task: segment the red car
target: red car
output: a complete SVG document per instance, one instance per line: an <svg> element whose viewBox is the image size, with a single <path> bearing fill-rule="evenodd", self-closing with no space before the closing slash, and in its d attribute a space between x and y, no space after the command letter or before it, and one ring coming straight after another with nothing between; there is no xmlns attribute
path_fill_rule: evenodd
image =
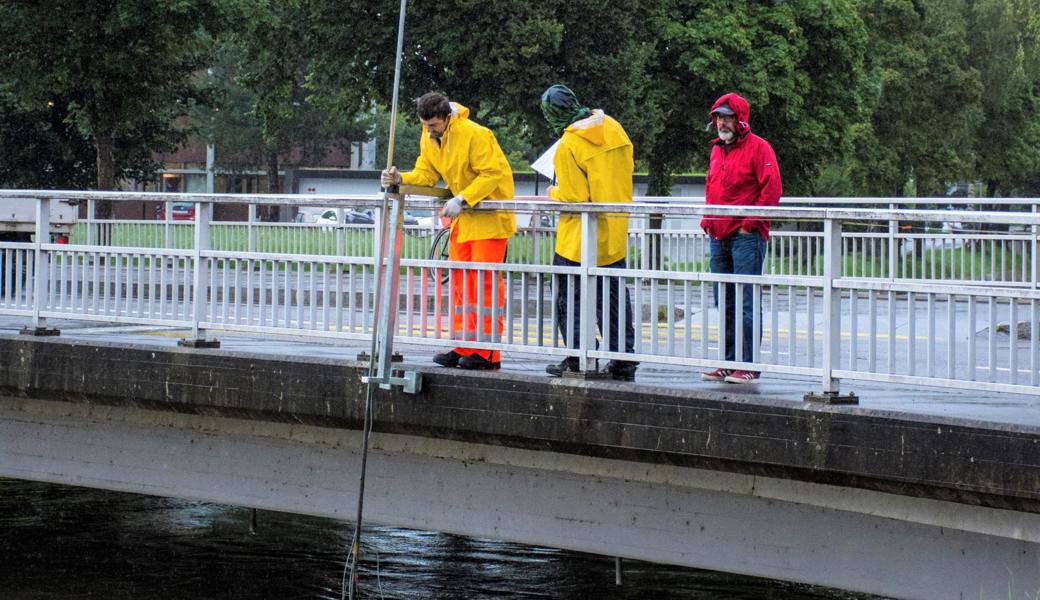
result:
<svg viewBox="0 0 1040 600"><path fill-rule="evenodd" d="M189 220L195 220L195 203L175 202L171 206L172 220L176 221ZM160 210L159 216L160 220L165 220L165 202Z"/></svg>

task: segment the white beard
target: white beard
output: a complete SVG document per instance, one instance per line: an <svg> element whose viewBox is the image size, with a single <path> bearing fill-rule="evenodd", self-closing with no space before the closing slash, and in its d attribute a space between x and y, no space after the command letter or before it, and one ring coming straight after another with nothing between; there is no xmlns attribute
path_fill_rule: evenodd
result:
<svg viewBox="0 0 1040 600"><path fill-rule="evenodd" d="M733 131L719 131L719 138L724 142L728 143L734 138L735 134Z"/></svg>

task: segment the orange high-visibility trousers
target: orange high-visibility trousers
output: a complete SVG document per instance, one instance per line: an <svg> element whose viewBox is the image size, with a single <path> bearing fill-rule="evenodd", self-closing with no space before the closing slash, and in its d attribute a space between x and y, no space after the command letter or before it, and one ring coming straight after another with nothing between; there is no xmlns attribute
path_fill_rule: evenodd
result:
<svg viewBox="0 0 1040 600"><path fill-rule="evenodd" d="M503 331L504 319L505 288L500 272L452 269L450 276L453 311L452 318L452 338L458 340L476 340L478 336L478 286L482 287L482 309L481 339L488 341L499 340ZM449 259L453 261L492 263L503 263L509 239L494 239L474 240L461 243L457 242L457 226L449 236ZM457 347L453 351L463 356L476 354L492 362L500 362L500 352ZM497 286L497 297L498 311L497 324L492 323L492 304L494 297L493 285Z"/></svg>

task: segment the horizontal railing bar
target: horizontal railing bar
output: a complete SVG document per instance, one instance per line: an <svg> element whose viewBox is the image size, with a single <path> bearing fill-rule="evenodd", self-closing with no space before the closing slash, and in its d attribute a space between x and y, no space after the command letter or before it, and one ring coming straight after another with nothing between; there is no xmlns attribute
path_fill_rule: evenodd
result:
<svg viewBox="0 0 1040 600"><path fill-rule="evenodd" d="M1040 301L1040 289L1030 289L1027 282L1022 288L1001 282L999 286L993 282L985 282L987 287L980 286L980 281L969 282L965 285L950 285L947 280L930 280L914 284L905 279L887 280L864 279L856 278L839 278L834 280L834 287L847 290L907 292L924 294L957 295L986 297L1015 298L1025 300L1035 299Z"/></svg>
<svg viewBox="0 0 1040 600"><path fill-rule="evenodd" d="M39 315L49 318L75 318L76 320L97 322L134 324L139 325L154 325L158 327L173 327L190 329L193 323L189 320L133 317L120 315L84 313L76 310L61 311L55 310L42 310ZM5 314L13 314L5 311Z"/></svg>
<svg viewBox="0 0 1040 600"><path fill-rule="evenodd" d="M546 200L541 197L522 197L514 200L485 200L481 203L483 211L497 209L578 213L585 212L609 212L631 214L689 215L742 216L766 216L779 219L832 219L844 221L877 220L933 221L952 220L963 222L999 222L1011 224L1040 225L1040 214L1023 212L960 211L938 210L830 208L819 209L784 206L775 207L704 205L665 203L658 204L570 203L565 204ZM220 204L242 204L317 207L382 207L383 200L381 195L351 195L305 196L286 194L237 195L233 194L176 194L148 192L56 191L48 190L0 190L0 198L29 198L164 202L195 202ZM441 206L439 200L412 200L408 204L416 208L433 209ZM945 198L916 198L914 204L945 204ZM1040 205L1040 199L1023 198L1019 204Z"/></svg>
<svg viewBox="0 0 1040 600"><path fill-rule="evenodd" d="M927 377L842 370L835 369L833 374L839 378L902 384L917 385L964 390L969 386L973 390L1040 396L1040 388L1033 386L996 383L992 382L958 380L935 377Z"/></svg>

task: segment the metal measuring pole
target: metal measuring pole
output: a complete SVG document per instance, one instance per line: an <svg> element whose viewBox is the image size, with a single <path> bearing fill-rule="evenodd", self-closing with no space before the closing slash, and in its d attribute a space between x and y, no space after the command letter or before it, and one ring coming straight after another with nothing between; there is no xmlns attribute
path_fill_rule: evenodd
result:
<svg viewBox="0 0 1040 600"><path fill-rule="evenodd" d="M357 594L364 493L369 442L373 419L372 410L376 384L383 389L389 389L394 385L401 385L407 393L417 393L421 381L415 372L394 378L391 368L392 347L398 309L398 289L400 258L400 240L402 236L404 196L397 185L386 190L376 225L374 251L374 268L376 283L375 310L368 375L361 380L368 385L363 417L362 459L359 486L357 514L349 564L350 569L348 586L349 598L353 600ZM387 169L393 166L395 134L406 9L407 0L401 0L391 110L391 121L388 146Z"/></svg>
<svg viewBox="0 0 1040 600"><path fill-rule="evenodd" d="M375 383L384 389L390 389L394 385L401 385L407 393L417 393L421 382L416 372L405 373L403 377L393 377L391 365L393 336L396 326L401 241L404 215L404 195L398 185L387 189L384 195L374 246L376 291L374 328L371 347L369 374L362 380L370 386ZM395 139L406 8L406 0L401 0L394 79L392 96L387 161L387 169L394 166Z"/></svg>

